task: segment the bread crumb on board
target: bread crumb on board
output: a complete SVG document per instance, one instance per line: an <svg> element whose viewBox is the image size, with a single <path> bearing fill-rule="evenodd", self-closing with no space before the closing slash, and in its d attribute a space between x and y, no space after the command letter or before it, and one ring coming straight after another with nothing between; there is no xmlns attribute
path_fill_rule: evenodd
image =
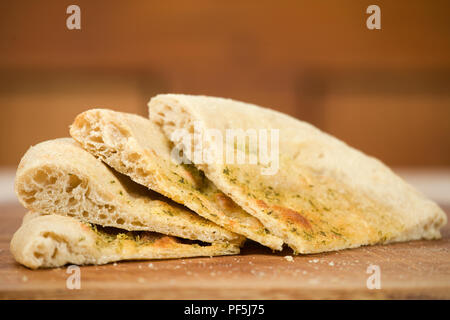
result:
<svg viewBox="0 0 450 320"><path fill-rule="evenodd" d="M289 262L293 262L294 260L292 256L288 255L283 257L285 258L284 259L288 261Z"/></svg>

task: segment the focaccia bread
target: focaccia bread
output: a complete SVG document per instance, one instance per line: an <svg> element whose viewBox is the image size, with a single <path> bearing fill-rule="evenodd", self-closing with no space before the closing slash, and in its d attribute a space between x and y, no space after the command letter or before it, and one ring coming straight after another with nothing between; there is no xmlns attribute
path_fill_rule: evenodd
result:
<svg viewBox="0 0 450 320"><path fill-rule="evenodd" d="M148 231L134 232L128 232L124 230L112 228L102 228L70 217L57 215L42 215L38 213L29 213L24 218L23 223L13 236L10 245L10 249L16 261L31 269L57 267L72 264L82 265L91 264L99 265L117 261L127 260L165 259L209 256L230 255L239 253L239 246L228 243L203 244L193 243L184 243L181 239Z"/></svg>
<svg viewBox="0 0 450 320"><path fill-rule="evenodd" d="M237 233L271 248L281 250L283 242L281 238L275 236L257 219L246 212L221 191L198 170L193 166L174 162L171 154L173 147L160 128L147 119L140 116L103 109L92 109L78 115L70 129L71 136L76 140L88 151L116 170L130 177L134 181L166 196L186 206L203 217L233 232Z"/></svg>
<svg viewBox="0 0 450 320"><path fill-rule="evenodd" d="M175 133L182 128L192 133L194 127L207 139L206 130L217 130L224 138L228 129L278 132L279 138L270 150L275 150L277 157L271 162L261 161L257 163L231 164L219 156L239 151L235 141L223 141L224 150L219 150L220 145L211 139L202 143L215 161L209 162L188 158L221 190L228 195L239 205L262 222L272 233L281 238L297 253L312 253L357 247L363 245L420 239L435 239L440 237L440 229L446 222L446 215L437 204L425 197L395 174L379 160L366 155L307 123L278 112L250 104L221 98L169 94L153 97L149 104L150 119L162 128L168 138L183 148L195 142L186 143L185 137ZM245 147L239 150L250 156L254 149ZM272 165L276 170L268 174ZM188 149L184 153L189 157Z"/></svg>
<svg viewBox="0 0 450 320"><path fill-rule="evenodd" d="M43 213L64 215L95 224L135 231L139 230L156 232L188 239L208 242L243 241L243 237L229 231L201 217L184 207L172 201L133 182L127 177L117 173L83 149L72 138L62 138L40 143L28 150L21 160L16 174L15 185L15 190L19 200L27 209Z"/></svg>

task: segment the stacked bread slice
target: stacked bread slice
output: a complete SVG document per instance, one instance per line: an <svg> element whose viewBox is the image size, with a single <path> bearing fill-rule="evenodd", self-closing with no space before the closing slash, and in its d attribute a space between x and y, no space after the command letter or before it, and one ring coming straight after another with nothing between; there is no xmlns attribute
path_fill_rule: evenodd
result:
<svg viewBox="0 0 450 320"><path fill-rule="evenodd" d="M72 136L82 147L114 169L121 173L130 177L135 182L159 193L187 207L201 216L235 233L279 251L282 247L283 241L269 232L260 221L239 207L210 181L195 166L182 163L176 163L172 157L173 145L164 135L160 127L149 120L139 116L102 109L93 109L80 114L75 120L70 130Z"/></svg>
<svg viewBox="0 0 450 320"><path fill-rule="evenodd" d="M175 170L168 159L161 155L161 161L145 167L139 159L156 150L162 154L162 146L169 143L162 134L152 133L150 121L141 117L105 110L92 110L78 116L70 132L79 142L71 138L62 138L40 143L30 148L23 157L16 173L15 190L20 202L30 211L25 217L21 226L11 240L11 251L18 262L30 268L56 267L68 264L102 264L119 260L160 259L238 254L245 238L206 219L181 204L187 204L207 216L206 210L199 209L200 204L191 204L183 193L176 195L171 186L169 176L194 182L191 171L180 169ZM102 127L109 135L102 138L95 126L80 126L91 115L99 116L91 123L104 124L113 116L118 127L108 126ZM132 139L123 139L123 135L131 135L125 130L128 126L137 126L144 131L136 139L148 140L145 149L133 144ZM233 202L215 189L215 195L220 193L221 201L216 202L210 201L209 206L216 206L214 213L222 214L217 203ZM241 214L262 229L258 221L241 210L232 216L239 220ZM197 189L195 197L206 198L208 194ZM102 142L104 138L113 148L108 149ZM156 190L178 201L174 201L150 189ZM159 186L148 181L161 181ZM198 179L206 180L197 172ZM164 167L166 159L169 165ZM160 130L154 125L152 129Z"/></svg>

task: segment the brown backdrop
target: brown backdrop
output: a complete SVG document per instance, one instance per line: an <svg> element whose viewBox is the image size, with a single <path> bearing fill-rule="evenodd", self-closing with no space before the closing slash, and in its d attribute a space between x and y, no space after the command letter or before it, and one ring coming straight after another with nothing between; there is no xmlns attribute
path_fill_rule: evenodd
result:
<svg viewBox="0 0 450 320"><path fill-rule="evenodd" d="M354 146L395 166L450 166L450 25L448 1L162 1L72 1L1 1L0 10L0 165L16 165L28 146L43 140L68 135L68 126L76 114L91 107L107 107L146 115L146 104L151 96L161 92L203 94L229 97L267 106L311 122ZM365 25L365 9L370 3L381 6L382 30L369 31ZM66 7L75 3L81 7L81 30L69 31L66 27Z"/></svg>

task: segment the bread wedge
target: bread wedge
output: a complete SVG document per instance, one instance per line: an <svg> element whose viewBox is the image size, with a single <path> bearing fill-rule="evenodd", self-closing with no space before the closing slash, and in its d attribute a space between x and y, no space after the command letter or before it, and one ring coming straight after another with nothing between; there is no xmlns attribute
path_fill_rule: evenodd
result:
<svg viewBox="0 0 450 320"><path fill-rule="evenodd" d="M283 240L275 236L257 219L246 212L221 191L198 170L194 166L183 163L176 163L173 158L173 146L163 133L160 128L147 119L139 116L105 109L92 109L78 115L70 129L71 136L76 140L88 151L119 172L128 176L134 181L151 189L186 206L203 217L231 231L276 250L282 250Z"/></svg>
<svg viewBox="0 0 450 320"><path fill-rule="evenodd" d="M446 215L437 205L405 182L380 161L353 148L307 123L281 113L255 105L222 98L169 94L153 97L149 104L150 119L161 128L170 140L183 148L196 144L175 133L181 129L191 132L195 130L207 140L202 143L214 160L209 162L189 158L215 185L249 213L256 217L272 233L281 238L297 253L313 253L357 247L363 245L422 239L436 239L440 237L440 229L447 221ZM270 152L277 151L271 162L261 157L257 163L229 163L221 155L240 151L249 157L262 149L243 148L232 141L223 141L223 149L205 133L209 130L219 131L224 138L230 129L252 132L266 132L267 136L272 137L272 132L278 132L278 140L274 138L276 144L267 146ZM185 155L193 154L185 151Z"/></svg>
<svg viewBox="0 0 450 320"><path fill-rule="evenodd" d="M13 236L10 245L10 249L16 261L30 269L60 267L68 264L85 265L90 264L99 265L117 261L130 260L166 259L209 256L230 255L239 253L239 247L228 243L202 244L185 242L177 238L148 231L130 232L121 229L109 228L103 228L71 217L56 215L43 215L31 212L25 215L23 223Z"/></svg>
<svg viewBox="0 0 450 320"><path fill-rule="evenodd" d="M27 209L48 214L57 214L77 218L83 221L99 225L119 228L132 231L151 231L183 238L208 242L220 242L235 241L242 243L243 237L229 231L199 216L188 209L170 200L135 183L128 178L114 171L83 149L72 138L61 138L40 143L28 150L20 162L15 179L15 190L19 200Z"/></svg>

